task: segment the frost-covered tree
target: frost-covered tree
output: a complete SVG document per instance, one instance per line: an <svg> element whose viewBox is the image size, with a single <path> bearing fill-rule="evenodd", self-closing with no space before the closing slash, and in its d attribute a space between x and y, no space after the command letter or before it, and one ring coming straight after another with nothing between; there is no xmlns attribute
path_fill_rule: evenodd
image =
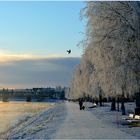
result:
<svg viewBox="0 0 140 140"><path fill-rule="evenodd" d="M87 42L83 44L87 44L86 48L81 61L78 72L75 72L74 77L72 84L77 86L73 89L73 94L76 98L76 94L75 89L86 94L91 94L96 97L101 89L106 96L110 96L114 97L121 96L123 97L127 95L133 95L134 93L139 91L140 87L140 53L140 2L133 1L103 2L97 2L91 1L93 2L87 2L87 5L82 12L82 17L87 18L86 37Z"/></svg>
<svg viewBox="0 0 140 140"><path fill-rule="evenodd" d="M73 98L77 97L78 98L86 96L86 95L91 96L92 94L90 88L91 90L89 82L90 78L90 72L92 72L92 69L90 61L89 61L85 59L83 59L81 62L81 63L77 68L75 71L75 72L71 85L71 97ZM82 57L84 58L84 56Z"/></svg>

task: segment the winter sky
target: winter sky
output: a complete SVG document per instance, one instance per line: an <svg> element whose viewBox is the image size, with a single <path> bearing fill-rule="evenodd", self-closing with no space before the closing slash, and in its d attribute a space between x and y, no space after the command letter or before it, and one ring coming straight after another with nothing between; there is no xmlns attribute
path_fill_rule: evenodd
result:
<svg viewBox="0 0 140 140"><path fill-rule="evenodd" d="M9 2L11 1L4 2L0 1L0 60L0 88L30 88L39 86L46 87L44 86L68 85L71 79L73 71L78 63L79 64L82 53L82 49L76 46L83 38L83 34L80 32L84 32L84 23L80 19L80 11L85 5L85 3L81 1L60 1L62 2L56 1L28 1L20 2L22 1ZM71 49L72 52L69 56L66 52L67 49Z"/></svg>

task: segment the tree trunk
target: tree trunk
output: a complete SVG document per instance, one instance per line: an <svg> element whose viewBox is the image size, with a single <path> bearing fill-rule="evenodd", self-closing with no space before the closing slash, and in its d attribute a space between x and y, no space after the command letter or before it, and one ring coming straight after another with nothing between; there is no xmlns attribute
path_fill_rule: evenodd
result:
<svg viewBox="0 0 140 140"><path fill-rule="evenodd" d="M123 85L122 89L122 93L121 104L122 115L126 115L125 106L124 104L125 100L124 91L125 87Z"/></svg>
<svg viewBox="0 0 140 140"><path fill-rule="evenodd" d="M117 111L119 111L119 104L120 100L118 96L117 101Z"/></svg>
<svg viewBox="0 0 140 140"><path fill-rule="evenodd" d="M138 93L136 93L136 102L135 115L140 115L140 92Z"/></svg>
<svg viewBox="0 0 140 140"><path fill-rule="evenodd" d="M101 107L102 105L102 95L100 93L99 97L99 101Z"/></svg>
<svg viewBox="0 0 140 140"><path fill-rule="evenodd" d="M124 98L122 98L121 106L122 114L122 115L126 115L125 107L124 102Z"/></svg>
<svg viewBox="0 0 140 140"><path fill-rule="evenodd" d="M116 109L116 102L114 97L112 100L111 107L111 111L117 110Z"/></svg>

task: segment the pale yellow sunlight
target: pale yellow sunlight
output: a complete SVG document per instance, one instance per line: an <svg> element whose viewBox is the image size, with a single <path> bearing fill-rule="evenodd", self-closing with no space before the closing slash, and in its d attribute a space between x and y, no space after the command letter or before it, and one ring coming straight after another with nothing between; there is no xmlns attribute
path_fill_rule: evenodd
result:
<svg viewBox="0 0 140 140"><path fill-rule="evenodd" d="M36 60L43 59L47 59L52 58L50 59L55 58L64 58L67 56L65 55L52 54L45 56L38 55L28 54L4 54L0 53L0 63L10 62L14 61L29 60Z"/></svg>

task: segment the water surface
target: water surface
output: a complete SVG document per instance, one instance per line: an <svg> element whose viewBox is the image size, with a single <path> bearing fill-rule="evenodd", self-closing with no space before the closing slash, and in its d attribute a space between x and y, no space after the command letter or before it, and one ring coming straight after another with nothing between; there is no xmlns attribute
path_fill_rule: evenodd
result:
<svg viewBox="0 0 140 140"><path fill-rule="evenodd" d="M29 102L0 102L0 133L4 132L12 126L15 125L22 116L31 116L36 114L39 113L39 112L49 108L53 106L53 104L51 103L47 103L31 102L27 103Z"/></svg>

